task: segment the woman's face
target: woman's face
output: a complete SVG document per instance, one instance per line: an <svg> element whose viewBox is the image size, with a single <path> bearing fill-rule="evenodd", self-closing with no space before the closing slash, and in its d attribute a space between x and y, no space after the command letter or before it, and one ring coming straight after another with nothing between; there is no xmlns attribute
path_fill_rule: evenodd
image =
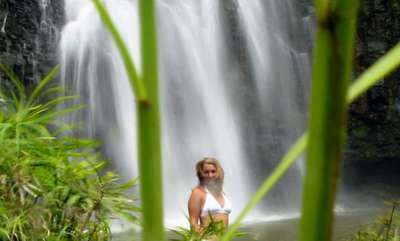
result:
<svg viewBox="0 0 400 241"><path fill-rule="evenodd" d="M217 177L217 168L212 164L204 164L201 172L202 178L205 183L207 183L211 181L214 181Z"/></svg>

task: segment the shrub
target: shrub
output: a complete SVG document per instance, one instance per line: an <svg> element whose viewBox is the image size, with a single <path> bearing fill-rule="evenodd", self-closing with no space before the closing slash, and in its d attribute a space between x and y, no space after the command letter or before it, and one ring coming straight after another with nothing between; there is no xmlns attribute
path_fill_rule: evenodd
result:
<svg viewBox="0 0 400 241"><path fill-rule="evenodd" d="M223 221L215 221L211 215L209 217L209 224L204 227L202 227L200 231L197 231L192 228L177 227L176 229L172 229L169 231L172 231L177 237L178 238L168 239L171 241L197 241L210 240L214 240L223 236L226 230L224 226ZM234 232L233 237L239 237L247 235L247 233L243 232L236 232L238 231Z"/></svg>
<svg viewBox="0 0 400 241"><path fill-rule="evenodd" d="M138 223L137 213L139 209L135 204L134 199L126 194L126 190L134 186L137 180L121 183L117 174L104 170L106 163L96 151L99 143L93 140L77 138L69 135L72 126L58 121L58 116L81 109L84 106L76 106L65 108L60 108L60 103L77 98L77 96L59 96L60 88L49 84L58 71L58 67L54 69L31 91L27 90L11 70L0 63L1 68L9 77L13 86L7 90L0 87L0 217L0 240L107 240L111 238L109 219L119 216Z"/></svg>
<svg viewBox="0 0 400 241"><path fill-rule="evenodd" d="M383 215L379 217L372 223L364 226L353 235L346 241L400 241L400 219L399 212L395 209L399 208L400 201L391 201L389 202L385 202L386 205L390 205L391 209L388 215Z"/></svg>

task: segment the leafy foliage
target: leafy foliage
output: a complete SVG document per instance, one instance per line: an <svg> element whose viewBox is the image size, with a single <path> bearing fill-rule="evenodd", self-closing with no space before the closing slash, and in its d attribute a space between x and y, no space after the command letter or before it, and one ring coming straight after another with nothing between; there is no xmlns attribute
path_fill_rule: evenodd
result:
<svg viewBox="0 0 400 241"><path fill-rule="evenodd" d="M391 206L391 209L389 215L383 216L377 218L374 223L366 225L363 227L355 234L346 241L400 241L400 215L397 210L400 205L400 201L392 201L390 202L386 202L386 204Z"/></svg>
<svg viewBox="0 0 400 241"><path fill-rule="evenodd" d="M169 240L172 241L192 241L215 240L216 237L217 238L222 237L226 230L224 226L223 221L215 221L211 215L209 217L209 221L207 226L201 228L200 232L197 231L192 228L188 229L183 227L178 227L175 229L170 230L179 238L171 239ZM242 232L235 232L233 236L239 237L242 236L246 235L246 233Z"/></svg>
<svg viewBox="0 0 400 241"><path fill-rule="evenodd" d="M60 104L77 98L77 96L59 96L60 87L49 86L58 71L58 67L54 68L32 91L26 90L22 83L10 69L1 63L0 68L8 75L13 85L6 90L0 86L0 240L109 240L111 236L109 219L118 216L125 218L133 222L139 223L136 215L141 210L135 205L134 198L127 196L126 191L135 185L136 179L120 185L118 174L104 170L106 163L95 151L99 143L93 140L83 139L69 136L67 132L73 128L56 120L60 116L80 109L84 106L74 106L66 108L60 108Z"/></svg>

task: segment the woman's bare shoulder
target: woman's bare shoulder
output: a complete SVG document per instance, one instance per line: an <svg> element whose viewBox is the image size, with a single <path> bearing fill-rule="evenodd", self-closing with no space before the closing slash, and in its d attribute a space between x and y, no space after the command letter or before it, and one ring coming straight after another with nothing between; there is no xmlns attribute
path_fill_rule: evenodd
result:
<svg viewBox="0 0 400 241"><path fill-rule="evenodd" d="M192 190L192 195L198 196L202 196L205 195L206 192L205 191L203 187L199 185L199 186L194 187Z"/></svg>

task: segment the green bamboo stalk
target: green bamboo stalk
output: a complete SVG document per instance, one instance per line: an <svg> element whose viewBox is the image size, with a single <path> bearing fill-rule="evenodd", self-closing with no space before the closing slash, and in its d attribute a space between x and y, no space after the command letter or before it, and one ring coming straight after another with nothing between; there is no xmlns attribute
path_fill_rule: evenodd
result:
<svg viewBox="0 0 400 241"><path fill-rule="evenodd" d="M161 241L165 240L163 221L162 190L162 176L161 153L161 136L158 89L158 63L155 8L154 0L139 0L139 8L141 28L141 39L143 72L143 79L148 92L149 104L138 104L138 114L139 120L138 124L139 138L139 168L141 180L141 193L143 216L143 241Z"/></svg>
<svg viewBox="0 0 400 241"><path fill-rule="evenodd" d="M122 58L131 84L132 91L133 91L138 102L144 102L144 103L148 101L147 92L144 84L142 80L138 76L135 65L131 56L129 50L124 41L113 22L111 18L101 0L92 0L103 22L109 31L111 35L114 40Z"/></svg>
<svg viewBox="0 0 400 241"><path fill-rule="evenodd" d="M328 12L316 14L326 16L317 20L317 30L316 43L314 51L312 91L310 104L309 137L303 193L303 204L300 225L300 241L330 241L332 236L333 212L340 167L341 156L346 133L346 96L348 83L351 77L354 51L354 39L356 27L356 20L358 5L358 1L333 0L328 3L330 7L324 10ZM316 0L316 5L321 1Z"/></svg>
<svg viewBox="0 0 400 241"><path fill-rule="evenodd" d="M138 78L132 59L124 42L102 3L98 0L93 0L96 7L106 26L110 32L119 49L129 76L133 90L138 100L137 104L138 116L138 139L139 161L139 173L141 180L141 194L143 217L143 241L160 241L165 240L163 221L162 192L161 145L161 138L159 106L158 92L157 39L156 35L155 6L153 0L140 0L139 5L139 10L141 26L141 41L142 55L143 75L142 80Z"/></svg>
<svg viewBox="0 0 400 241"><path fill-rule="evenodd" d="M316 15L317 21L323 21L327 18L330 11L329 10L331 2L330 0L316 0L318 1L314 1L316 11Z"/></svg>

